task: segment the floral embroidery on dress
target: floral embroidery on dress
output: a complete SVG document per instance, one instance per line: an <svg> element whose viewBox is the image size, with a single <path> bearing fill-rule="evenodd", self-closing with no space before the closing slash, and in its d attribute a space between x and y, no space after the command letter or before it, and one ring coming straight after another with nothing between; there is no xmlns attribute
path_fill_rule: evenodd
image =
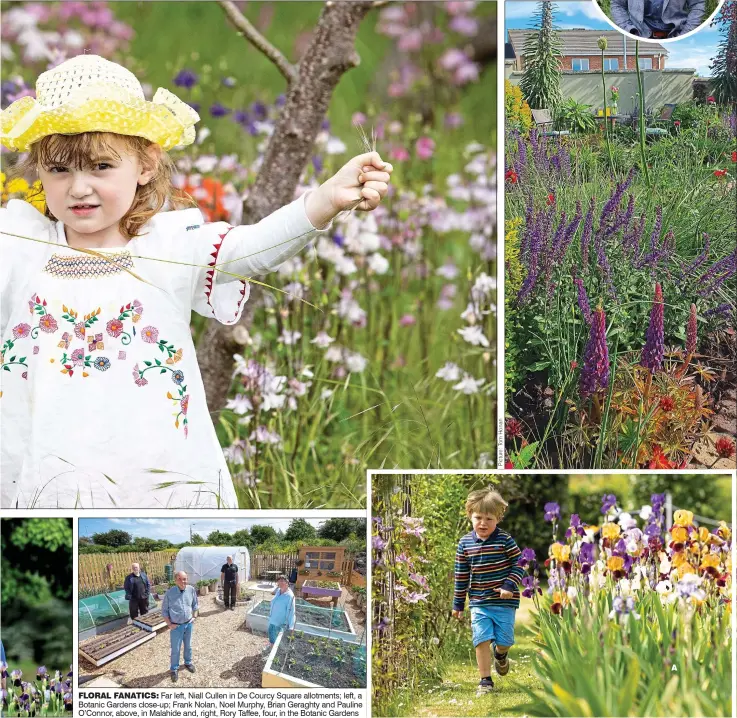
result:
<svg viewBox="0 0 737 718"><path fill-rule="evenodd" d="M178 410L175 416L175 428L179 429L181 416L181 423L184 429L185 439L188 435L188 420L187 415L189 396L186 392L187 387L184 383L184 373L178 369L173 369L169 366L165 366L158 358L152 361L143 361L145 368L140 370L138 362L134 367L132 372L135 384L140 387L147 386L148 380L143 376L147 371L159 369L160 375L171 371L171 380L177 387L176 394L172 394L171 391L167 392L167 399L172 400ZM141 332L141 337L145 342L157 344L162 352L169 354L165 364L174 364L182 359L182 348L176 349L164 339L158 340L159 333L157 327L147 326Z"/></svg>
<svg viewBox="0 0 737 718"><path fill-rule="evenodd" d="M28 366L25 362L26 358L25 356L19 357L16 355L11 355L6 363L5 359L5 355L12 351L14 347L14 341L9 339L3 344L2 350L0 353L0 365L3 370L11 372L10 365L19 365L28 368ZM16 331L20 327L28 327L30 332L30 328L28 324L18 325L13 331L15 339L23 338L29 334L26 333L22 338L20 334L16 335ZM27 372L23 372L22 377L27 379Z"/></svg>
<svg viewBox="0 0 737 718"><path fill-rule="evenodd" d="M56 319L46 311L47 303L45 299L41 300L37 294L29 302L30 314L41 314L38 326L34 327L31 332L31 337L36 339L40 330L46 333L55 333L58 329L58 325Z"/></svg>
<svg viewBox="0 0 737 718"><path fill-rule="evenodd" d="M138 300L134 300L133 302L121 307L118 317L107 322L106 331L111 337L116 338L122 335L121 342L125 345L130 344L132 340L131 335L124 331L124 320L132 317L132 321L134 324L138 322L143 312L143 308L142 303ZM134 337L136 334L136 329L134 325L131 330Z"/></svg>

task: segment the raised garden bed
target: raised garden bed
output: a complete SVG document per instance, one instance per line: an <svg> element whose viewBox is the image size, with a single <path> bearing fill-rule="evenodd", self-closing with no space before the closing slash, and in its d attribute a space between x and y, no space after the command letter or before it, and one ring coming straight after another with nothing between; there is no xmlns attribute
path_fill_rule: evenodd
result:
<svg viewBox="0 0 737 718"><path fill-rule="evenodd" d="M236 599L236 606L246 606L253 600L256 594L252 591L248 591L244 592L240 592ZM220 585L215 600L218 605L224 605L223 590Z"/></svg>
<svg viewBox="0 0 737 718"><path fill-rule="evenodd" d="M342 590L339 583L334 581L306 580L301 588L302 596L311 595L321 597L331 597L336 600L342 596Z"/></svg>
<svg viewBox="0 0 737 718"><path fill-rule="evenodd" d="M366 655L364 646L346 643L342 640L310 635L300 631L280 633L262 672L262 687L284 687L307 688L325 687L346 689L366 687Z"/></svg>
<svg viewBox="0 0 737 718"><path fill-rule="evenodd" d="M84 641L79 646L79 654L92 664L98 667L118 657L144 643L155 638L155 632L144 630L135 626L128 626Z"/></svg>
<svg viewBox="0 0 737 718"><path fill-rule="evenodd" d="M146 614L133 619L133 624L146 631L154 632L167 626L159 608Z"/></svg>
<svg viewBox="0 0 737 718"><path fill-rule="evenodd" d="M295 607L296 613L295 630L311 635L336 637L348 642L355 643L360 641L347 613L341 609L333 609L317 607L301 599L296 599ZM246 622L251 630L267 633L268 627L268 619L271 602L264 600L259 602L250 609L246 616Z"/></svg>

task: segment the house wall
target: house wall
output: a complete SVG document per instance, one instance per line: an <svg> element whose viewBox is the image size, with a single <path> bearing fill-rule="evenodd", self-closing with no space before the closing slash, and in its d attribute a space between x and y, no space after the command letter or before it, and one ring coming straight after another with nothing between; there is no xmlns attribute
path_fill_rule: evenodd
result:
<svg viewBox="0 0 737 718"><path fill-rule="evenodd" d="M679 69L677 70L661 70L643 71L642 75L644 87L646 108L658 109L668 103L681 104L692 99L695 69ZM584 72L564 71L561 76L561 93L564 99L573 98L578 102L592 106L593 112L603 107L601 73L596 71ZM637 73L633 71L627 72L607 72L605 76L607 89L613 86L619 87L618 112L623 113L630 113L635 107L638 90ZM505 76L512 84L519 85L524 73L511 70L509 66L505 66Z"/></svg>
<svg viewBox="0 0 737 718"><path fill-rule="evenodd" d="M574 59L588 59L589 63L590 71L600 71L602 66L602 58L600 53L593 55L580 54L574 55L568 55L561 58L561 65L563 70L573 71L572 63ZM626 60L626 69L624 55L613 55L609 54L605 55L605 59L615 58L619 60L619 70L635 70L635 56L634 51L628 54ZM641 52L640 59L652 58L652 70L661 70L666 69L666 55L652 55ZM524 69L524 56L518 56L514 62L516 70L521 71Z"/></svg>

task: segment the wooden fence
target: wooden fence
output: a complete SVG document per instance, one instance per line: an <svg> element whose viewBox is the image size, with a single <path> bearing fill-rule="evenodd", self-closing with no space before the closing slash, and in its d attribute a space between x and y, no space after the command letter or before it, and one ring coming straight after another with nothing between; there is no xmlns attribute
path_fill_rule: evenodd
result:
<svg viewBox="0 0 737 718"><path fill-rule="evenodd" d="M165 565L174 563L177 551L174 549L165 551L86 554L79 554L79 593L83 596L122 588L125 577L130 573L130 567L133 562L138 562L153 584L165 582ZM251 552L251 577L255 580L266 576L266 571L278 571L288 576L298 560L298 553L274 554L267 554ZM341 581L342 585L351 585L358 574L353 571L355 561L347 555L341 566L342 576Z"/></svg>
<svg viewBox="0 0 737 718"><path fill-rule="evenodd" d="M78 583L80 595L88 595L122 588L125 577L131 572L131 563L138 562L149 577L152 584L161 583L166 580L165 566L173 562L176 555L176 549L167 551L84 554L79 554L79 576Z"/></svg>

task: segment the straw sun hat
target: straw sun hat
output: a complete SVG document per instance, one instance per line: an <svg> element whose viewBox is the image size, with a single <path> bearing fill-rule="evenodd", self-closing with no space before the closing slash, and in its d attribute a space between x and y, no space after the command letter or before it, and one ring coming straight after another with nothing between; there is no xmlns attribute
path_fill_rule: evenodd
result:
<svg viewBox="0 0 737 718"><path fill-rule="evenodd" d="M26 151L31 144L46 136L54 134L76 134L93 131L102 131L145 138L160 145L164 149L191 144L195 138L194 124L199 120L199 115L188 105L166 89L158 88L151 102L146 100L140 83L132 73L122 66L95 55L79 55L40 75L36 84L36 99L27 96L17 100L0 113L0 143L11 150Z"/></svg>

